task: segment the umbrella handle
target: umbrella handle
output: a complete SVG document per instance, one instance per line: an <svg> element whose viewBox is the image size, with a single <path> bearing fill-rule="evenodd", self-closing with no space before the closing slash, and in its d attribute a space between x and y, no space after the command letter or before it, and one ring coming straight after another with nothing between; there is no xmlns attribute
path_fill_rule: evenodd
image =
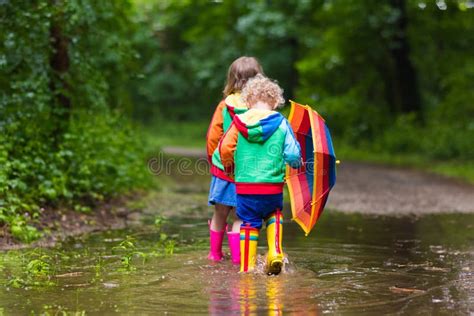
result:
<svg viewBox="0 0 474 316"><path fill-rule="evenodd" d="M340 160L336 160L335 162L337 165L341 164L341 161ZM310 163L308 162L302 161L303 166L304 165ZM315 162L310 162L313 163Z"/></svg>

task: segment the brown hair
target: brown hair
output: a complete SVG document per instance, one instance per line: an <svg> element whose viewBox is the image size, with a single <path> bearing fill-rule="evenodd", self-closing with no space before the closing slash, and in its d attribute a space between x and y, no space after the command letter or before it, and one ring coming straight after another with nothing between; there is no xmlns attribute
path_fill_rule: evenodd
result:
<svg viewBox="0 0 474 316"><path fill-rule="evenodd" d="M263 70L260 64L256 58L252 57L242 56L233 61L228 70L226 84L224 88L223 93L225 97L235 92L240 92L243 88L248 79L253 77L258 74L263 74Z"/></svg>

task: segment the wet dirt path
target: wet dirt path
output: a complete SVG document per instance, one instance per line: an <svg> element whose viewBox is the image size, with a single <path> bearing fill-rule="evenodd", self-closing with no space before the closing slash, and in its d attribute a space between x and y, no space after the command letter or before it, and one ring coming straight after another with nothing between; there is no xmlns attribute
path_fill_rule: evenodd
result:
<svg viewBox="0 0 474 316"><path fill-rule="evenodd" d="M474 185L467 184L459 181L436 175L414 170L373 164L343 161L338 167L336 185L330 195L327 207L345 212L353 212L386 215L405 215L412 214L419 215L433 213L449 213L453 212L466 213L474 213ZM177 147L163 147L162 151L166 154L187 157L197 159L204 159L206 153L202 150Z"/></svg>

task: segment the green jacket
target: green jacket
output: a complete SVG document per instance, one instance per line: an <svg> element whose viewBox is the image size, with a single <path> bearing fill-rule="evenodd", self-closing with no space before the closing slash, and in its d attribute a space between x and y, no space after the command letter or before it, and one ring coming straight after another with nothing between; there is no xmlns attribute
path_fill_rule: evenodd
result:
<svg viewBox="0 0 474 316"><path fill-rule="evenodd" d="M243 114L235 115L232 125L221 141L218 147L219 159L215 158L215 164L230 173L234 172L237 194L276 194L282 192L285 172L285 162L294 168L299 168L301 161L301 154L300 147L287 120L279 112L264 110L252 109Z"/></svg>

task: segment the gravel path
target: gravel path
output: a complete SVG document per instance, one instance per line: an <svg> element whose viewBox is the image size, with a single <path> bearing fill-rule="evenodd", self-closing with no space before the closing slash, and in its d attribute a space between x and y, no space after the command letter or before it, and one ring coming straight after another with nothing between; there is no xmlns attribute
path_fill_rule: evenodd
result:
<svg viewBox="0 0 474 316"><path fill-rule="evenodd" d="M458 181L439 176L418 171L363 163L342 162L338 167L337 174L337 182L330 196L327 207L347 212L357 212L394 215L456 212L467 213L474 213L474 186Z"/></svg>
<svg viewBox="0 0 474 316"><path fill-rule="evenodd" d="M337 183L330 195L327 207L341 211L389 215L397 215L459 212L464 213L474 213L474 185L467 184L459 181L436 175L414 170L363 163L348 162L344 161L337 168ZM176 147L166 147L162 150L167 154L197 158L205 158L205 152L201 150Z"/></svg>

